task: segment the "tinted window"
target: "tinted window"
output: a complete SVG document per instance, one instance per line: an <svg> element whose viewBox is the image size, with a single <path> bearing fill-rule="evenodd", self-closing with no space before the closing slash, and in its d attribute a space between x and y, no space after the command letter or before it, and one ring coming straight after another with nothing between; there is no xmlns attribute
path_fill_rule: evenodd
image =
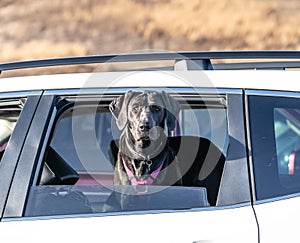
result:
<svg viewBox="0 0 300 243"><path fill-rule="evenodd" d="M274 108L274 124L276 145L276 149L278 161L278 170L279 174L280 182L284 187L289 188L300 188L300 108Z"/></svg>
<svg viewBox="0 0 300 243"><path fill-rule="evenodd" d="M252 96L249 99L250 123L251 136L252 158L254 165L256 191L258 199L263 199L299 192L300 190L300 178L299 174L300 162L299 152L300 144L300 100L295 98L272 97Z"/></svg>
<svg viewBox="0 0 300 243"><path fill-rule="evenodd" d="M71 102L59 109L58 113L43 160L43 164L37 185L32 186L29 195L25 212L26 216L84 213L93 213L117 211L180 209L207 207L216 203L227 147L228 138L226 108L224 101L210 106L208 102L203 106L200 101L194 100L191 105L182 107L174 134L168 134L170 142L177 154L184 175L188 173L189 168L202 160L209 159L211 164L209 172L204 178L200 178L198 173L195 179L197 184L180 186L147 186L147 190L142 187L142 194L131 186L114 186L114 167L116 158L115 143L120 138L120 133L110 112L107 104L101 104L90 103L83 100L75 105ZM119 203L124 200L128 203L120 207ZM187 174L185 181L191 180Z"/></svg>

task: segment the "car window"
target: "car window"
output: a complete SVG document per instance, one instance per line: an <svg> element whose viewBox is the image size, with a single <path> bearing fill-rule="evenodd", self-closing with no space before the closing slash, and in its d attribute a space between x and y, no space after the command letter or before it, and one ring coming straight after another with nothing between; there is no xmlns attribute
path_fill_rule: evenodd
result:
<svg viewBox="0 0 300 243"><path fill-rule="evenodd" d="M114 119L108 108L108 102L90 102L85 99L78 99L74 102L67 99L62 99L62 105L57 105L58 111L42 161L42 166L35 184L31 187L26 206L25 216L51 215L60 214L98 213L118 211L161 210L196 208L215 206L216 202L228 145L228 139L227 118L225 97L216 97L220 100L211 104L207 102L203 106L203 101L199 98L182 106L173 134L167 134L169 142L174 149L180 163L180 169L184 178L184 186L149 185L146 190L141 193L131 186L114 186L114 173L119 139L121 132L117 127ZM206 163L209 172L195 175L192 171L197 171L198 163ZM119 202L126 200L126 206L120 207Z"/></svg>
<svg viewBox="0 0 300 243"><path fill-rule="evenodd" d="M252 141L251 145L252 149L252 158L254 165L257 195L258 199L262 199L295 193L300 191L300 178L299 173L300 159L299 155L300 143L300 99L294 98L253 96L249 98L250 122Z"/></svg>
<svg viewBox="0 0 300 243"><path fill-rule="evenodd" d="M289 188L299 188L300 184L300 145L300 109L296 108L274 108L274 125L276 145L276 150L278 161L278 170L280 177L280 181L283 186Z"/></svg>
<svg viewBox="0 0 300 243"><path fill-rule="evenodd" d="M9 139L14 129L16 123L18 119L24 104L25 100L11 99L6 99L4 100L0 100L0 162L4 154L5 150L8 145L9 141Z"/></svg>

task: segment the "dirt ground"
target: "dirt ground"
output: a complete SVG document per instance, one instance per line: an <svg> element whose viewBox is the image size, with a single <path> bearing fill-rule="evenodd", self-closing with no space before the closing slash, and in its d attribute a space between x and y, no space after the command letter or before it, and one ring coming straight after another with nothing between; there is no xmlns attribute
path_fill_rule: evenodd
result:
<svg viewBox="0 0 300 243"><path fill-rule="evenodd" d="M175 51L231 50L244 50L285 49L293 50L300 49L300 0L294 0L159 0L80 0L0 0L0 62L30 59L70 56L136 52L149 49Z"/></svg>

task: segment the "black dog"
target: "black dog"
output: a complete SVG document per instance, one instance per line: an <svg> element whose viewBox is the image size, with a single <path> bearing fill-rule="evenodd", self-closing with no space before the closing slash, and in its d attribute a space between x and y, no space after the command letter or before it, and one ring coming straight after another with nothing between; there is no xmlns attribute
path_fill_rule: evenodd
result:
<svg viewBox="0 0 300 243"><path fill-rule="evenodd" d="M110 105L110 110L115 118L118 128L123 131L119 140L119 150L114 172L114 185L131 185L137 189L140 185L181 185L181 175L177 159L173 150L169 146L167 137L165 134L165 129L174 130L176 119L180 109L180 104L165 92L148 91L130 91L114 100Z"/></svg>

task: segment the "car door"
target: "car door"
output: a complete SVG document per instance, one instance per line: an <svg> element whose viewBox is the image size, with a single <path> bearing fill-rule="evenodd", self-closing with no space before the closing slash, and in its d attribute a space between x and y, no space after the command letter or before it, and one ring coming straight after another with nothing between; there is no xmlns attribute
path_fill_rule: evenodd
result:
<svg viewBox="0 0 300 243"><path fill-rule="evenodd" d="M253 169L253 188L255 192L255 200L254 207L258 222L260 231L260 242L299 242L299 237L297 221L300 216L299 198L300 187L299 166L300 122L300 100L299 94L291 92L278 92L248 91L247 96L249 111L249 123L251 144Z"/></svg>
<svg viewBox="0 0 300 243"><path fill-rule="evenodd" d="M258 242L258 230L255 217L251 203L251 199L245 141L242 92L238 90L201 90L178 88L173 88L171 94L181 102L182 110L178 119L179 129L174 136L181 137L181 143L188 142L184 148L189 149L196 148L195 157L200 159L199 151L208 141L207 154L203 157L205 161L197 178L204 183L197 187L155 187L161 191L152 193L148 196L137 195L132 207L123 210L107 208L107 204L117 187L113 187L113 164L111 160L111 142L120 137L120 132L116 128L108 109L108 104L129 89L114 89L103 91L89 89L84 91L49 91L44 94L35 113L33 121L22 151L5 208L2 223L3 229L2 238L14 240L30 238L31 242L40 242L41 238L54 237L58 240L78 242L90 240L104 240L108 242L118 242L122 241L141 242ZM190 158L190 153L183 156L178 152L179 158ZM12 230L17 230L19 234L12 234ZM194 159L193 163L197 163L199 159Z"/></svg>

